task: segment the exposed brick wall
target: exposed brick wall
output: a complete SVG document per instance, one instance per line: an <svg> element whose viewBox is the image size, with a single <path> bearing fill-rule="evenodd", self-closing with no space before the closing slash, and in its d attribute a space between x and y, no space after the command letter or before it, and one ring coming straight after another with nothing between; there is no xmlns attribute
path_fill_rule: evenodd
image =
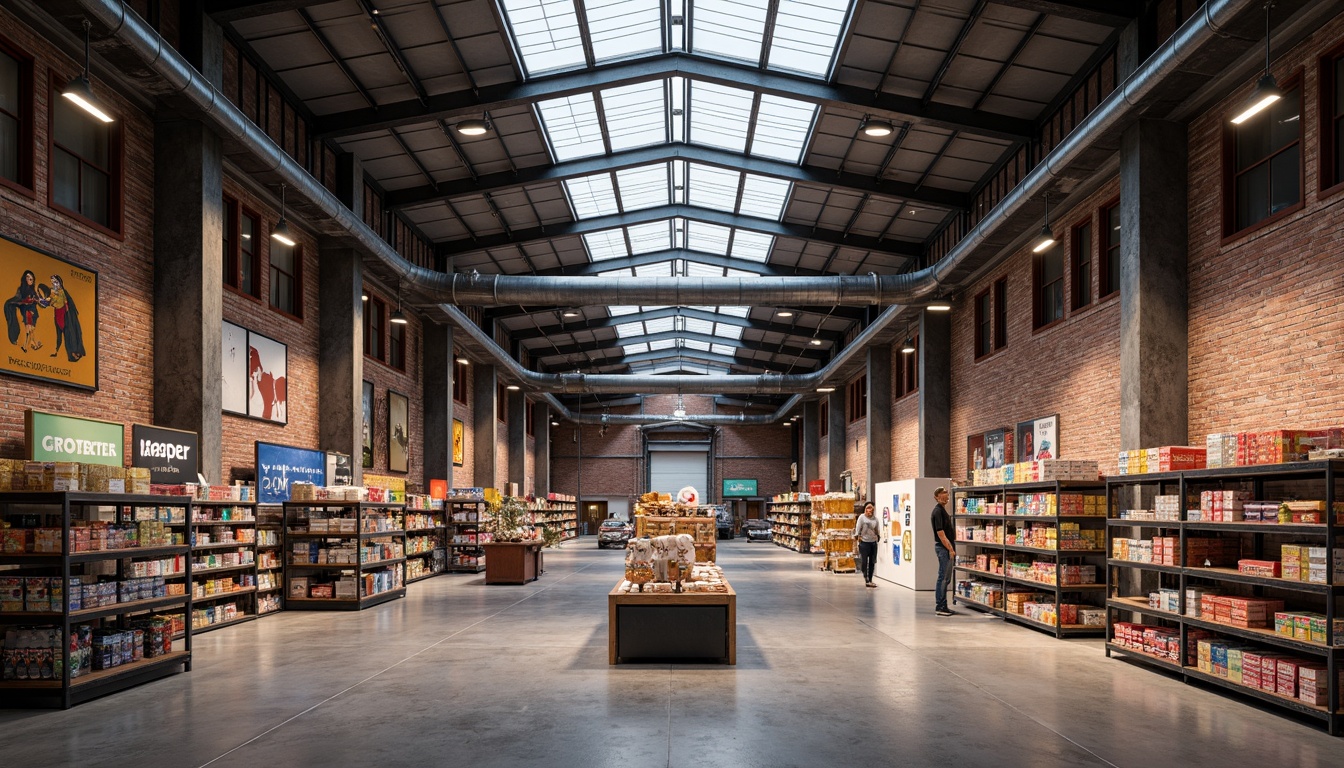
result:
<svg viewBox="0 0 1344 768"><path fill-rule="evenodd" d="M1191 244L1189 259L1189 437L1200 446L1204 435L1214 432L1344 425L1344 261L1340 256L1344 235L1344 195L1320 194L1318 58L1344 40L1344 17L1337 17L1291 51L1276 55L1273 70L1281 83L1299 71L1303 77L1304 206L1301 211L1223 245L1221 223L1221 155L1226 120L1249 96L1249 84L1189 125L1189 225Z"/></svg>
<svg viewBox="0 0 1344 768"><path fill-rule="evenodd" d="M496 461L494 487L506 490L509 473L509 444L508 425L497 418L494 420L496 437L495 446L495 457Z"/></svg>
<svg viewBox="0 0 1344 768"><path fill-rule="evenodd" d="M34 160L32 196L0 185L0 234L99 272L98 320L99 390L92 392L0 373L0 456L24 457L24 410L33 408L84 417L111 419L127 423L152 423L153 413L153 152L154 126L152 120L96 77L92 89L116 116L123 140L123 217L121 238L108 235L48 205L48 125L51 78L64 82L79 72L80 66L0 7L0 34L33 57ZM17 286L19 274L0 276L0 291L7 298ZM93 308L81 307L84 334L93 336ZM6 354L19 351L2 338Z"/></svg>
<svg viewBox="0 0 1344 768"><path fill-rule="evenodd" d="M374 468L366 471L400 477L403 473L389 471L388 466L389 415L388 406L389 390L408 397L408 430L410 437L408 472L404 473L408 486L421 491L423 471L424 437L422 430L424 401L421 348L423 320L413 312L406 311L408 322L406 329L406 369L402 371L369 356L364 356L364 379L374 384ZM396 306L395 296L390 297L373 288L369 288L370 293L384 302L389 316ZM386 351L390 342L390 324L385 321L383 344Z"/></svg>
<svg viewBox="0 0 1344 768"><path fill-rule="evenodd" d="M1104 471L1113 467L1119 444L1119 295L1073 312L1066 297L1066 319L1039 331L1033 331L1032 292L1033 273L1031 248L1025 247L964 293L966 300L952 318L951 457L952 477L967 477L966 439L969 434L1015 425L1018 421L1059 413L1060 458L1098 460ZM974 297L1006 274L1008 311L1007 346L976 361L974 353ZM1071 226L1092 215L1094 238L1099 231L1095 217L1097 208L1118 196L1118 179L1113 179L1086 199L1051 218L1065 254L1070 253ZM1065 296L1070 296L1072 273L1066 263ZM1093 296L1097 294L1098 269L1093 268Z"/></svg>
<svg viewBox="0 0 1344 768"><path fill-rule="evenodd" d="M919 398L918 390L893 400L891 415L891 477L896 480L918 477L919 440L918 407ZM893 366L903 365L902 355L898 346L893 345Z"/></svg>
<svg viewBox="0 0 1344 768"><path fill-rule="evenodd" d="M463 466L454 466L450 487L474 487L475 458L473 449L474 441L474 410L471 404L475 395L473 377L468 366L463 384L466 402L453 400L453 418L462 422L464 426L464 437Z"/></svg>
<svg viewBox="0 0 1344 768"><path fill-rule="evenodd" d="M846 468L851 471L852 486L856 489L866 486L867 478L867 427L866 418L848 424L846 428L845 456ZM840 490L836 488L827 490Z"/></svg>

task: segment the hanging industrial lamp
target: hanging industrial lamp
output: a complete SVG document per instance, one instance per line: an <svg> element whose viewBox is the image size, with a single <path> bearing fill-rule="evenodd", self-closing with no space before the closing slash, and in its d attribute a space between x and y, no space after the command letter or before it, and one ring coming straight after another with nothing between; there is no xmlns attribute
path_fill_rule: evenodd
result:
<svg viewBox="0 0 1344 768"><path fill-rule="evenodd" d="M881 120L874 120L866 115L861 123L860 130L866 135L872 137L883 137L891 135L895 129L893 125L889 122Z"/></svg>
<svg viewBox="0 0 1344 768"><path fill-rule="evenodd" d="M467 136L480 136L490 131L492 127L487 113L484 119L469 119L458 122L455 127L458 133Z"/></svg>
<svg viewBox="0 0 1344 768"><path fill-rule="evenodd" d="M1265 3L1265 39L1266 61L1265 71L1251 95L1245 108L1230 121L1234 124L1241 124L1282 98L1283 94L1270 70L1271 65L1270 36L1270 11L1274 4L1272 0Z"/></svg>
<svg viewBox="0 0 1344 768"><path fill-rule="evenodd" d="M286 185L281 183L281 210L279 220L271 233L271 237L275 240L287 246L292 247L296 245L296 241L291 232L286 217L285 195L286 189Z"/></svg>
<svg viewBox="0 0 1344 768"><path fill-rule="evenodd" d="M1037 237L1033 250L1034 253L1041 253L1054 245L1056 241L1049 225L1048 191L1045 195L1045 220L1041 230Z"/></svg>
<svg viewBox="0 0 1344 768"><path fill-rule="evenodd" d="M90 48L91 23L86 18L83 22L84 36L84 66L81 74L70 80L60 94L105 124L115 121L101 106L92 91L89 77L91 56Z"/></svg>

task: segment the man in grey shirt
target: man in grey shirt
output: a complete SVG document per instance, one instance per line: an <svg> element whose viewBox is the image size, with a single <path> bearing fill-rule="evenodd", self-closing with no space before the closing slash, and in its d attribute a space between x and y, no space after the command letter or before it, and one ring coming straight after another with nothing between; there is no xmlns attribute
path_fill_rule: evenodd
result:
<svg viewBox="0 0 1344 768"><path fill-rule="evenodd" d="M873 578L877 554L877 546L881 536L881 530L879 521L875 516L875 504L871 500L865 503L863 513L857 519L854 533L857 538L862 571L867 588L876 588Z"/></svg>

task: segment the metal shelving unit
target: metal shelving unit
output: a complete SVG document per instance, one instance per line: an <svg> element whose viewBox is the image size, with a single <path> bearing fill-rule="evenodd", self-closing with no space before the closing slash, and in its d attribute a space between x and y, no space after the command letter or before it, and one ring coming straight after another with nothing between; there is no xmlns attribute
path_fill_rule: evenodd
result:
<svg viewBox="0 0 1344 768"><path fill-rule="evenodd" d="M351 501L314 501L284 502L285 536L284 562L286 591L286 608L290 610L360 610L406 596L404 507L402 503L382 503ZM295 562L294 545L302 541L319 542L345 547L355 545L357 562L324 563L316 562ZM353 577L355 596L312 597L311 587L329 584L333 586L343 577ZM399 541L402 554L371 559L367 557L372 545L384 543L383 539L394 548ZM391 586L369 594L367 576L383 573L391 574ZM312 530L315 519L340 522L340 531ZM307 582L307 595L299 596L297 586ZM314 511L326 517L313 518Z"/></svg>

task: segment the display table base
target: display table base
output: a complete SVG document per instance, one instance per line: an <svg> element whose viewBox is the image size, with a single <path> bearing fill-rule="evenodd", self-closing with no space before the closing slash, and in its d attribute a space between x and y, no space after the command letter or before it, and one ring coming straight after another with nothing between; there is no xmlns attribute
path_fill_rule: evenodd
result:
<svg viewBox="0 0 1344 768"><path fill-rule="evenodd" d="M685 592L681 593L621 592L619 585L608 595L609 617L609 664L639 661L715 661L731 665L736 664L736 594L729 585L726 592Z"/></svg>
<svg viewBox="0 0 1344 768"><path fill-rule="evenodd" d="M523 584L537 579L542 572L542 541L529 541L527 542L498 542L481 545L485 552L485 584Z"/></svg>

